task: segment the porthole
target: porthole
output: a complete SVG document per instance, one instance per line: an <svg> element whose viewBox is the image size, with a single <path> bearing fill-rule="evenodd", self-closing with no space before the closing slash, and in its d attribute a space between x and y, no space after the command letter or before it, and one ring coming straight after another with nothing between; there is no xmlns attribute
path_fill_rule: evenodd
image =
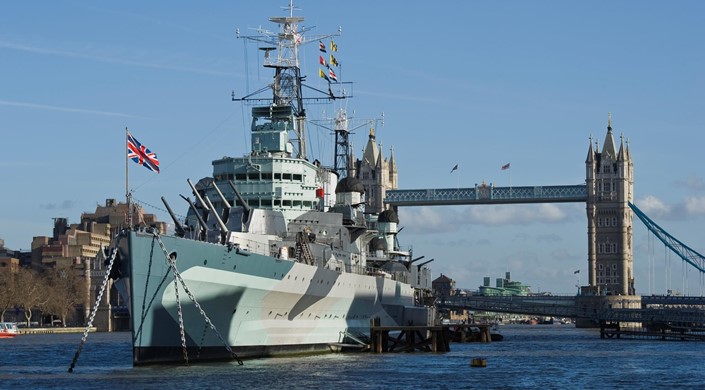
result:
<svg viewBox="0 0 705 390"><path fill-rule="evenodd" d="M207 259L203 261L203 264L206 265L207 263Z"/></svg>

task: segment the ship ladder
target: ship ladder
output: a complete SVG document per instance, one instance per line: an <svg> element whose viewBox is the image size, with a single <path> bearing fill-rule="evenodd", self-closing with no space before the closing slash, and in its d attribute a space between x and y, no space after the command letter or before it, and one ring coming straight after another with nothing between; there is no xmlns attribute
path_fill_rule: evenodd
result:
<svg viewBox="0 0 705 390"><path fill-rule="evenodd" d="M314 261L307 239L303 231L298 231L296 237L296 256L298 260L304 263L309 265L313 265Z"/></svg>
<svg viewBox="0 0 705 390"><path fill-rule="evenodd" d="M102 282L100 290L95 302L80 343L76 351L70 366L67 372L72 373L81 351L87 339L88 334L91 328L101 300L106 288L117 253L117 244L112 250L109 260L107 269L106 269L104 278ZM102 249L99 253L103 253Z"/></svg>
<svg viewBox="0 0 705 390"><path fill-rule="evenodd" d="M198 302L193 294L190 290L176 267L175 260L175 256L171 256L166 249L157 232L154 230L153 234L163 252L174 275L174 281L176 289L176 295L179 311L179 323L182 342L182 346L184 350L185 363L188 364L188 358L186 352L185 335L183 321L181 314L181 306L179 301L177 280L187 295L211 329L224 345L230 356L237 361L238 365L243 365L243 363L225 340L212 322L209 317Z"/></svg>

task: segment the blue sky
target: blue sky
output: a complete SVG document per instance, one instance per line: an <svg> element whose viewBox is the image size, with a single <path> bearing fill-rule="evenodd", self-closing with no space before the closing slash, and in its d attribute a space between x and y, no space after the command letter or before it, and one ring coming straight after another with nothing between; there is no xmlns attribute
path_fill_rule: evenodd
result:
<svg viewBox="0 0 705 390"><path fill-rule="evenodd" d="M705 183L701 148L705 143L705 52L703 48L705 3L698 1L659 2L645 1L478 1L414 2L360 1L296 2L309 27L319 34L343 30L337 41L341 80L354 82L354 96L346 106L359 123L385 115L376 132L386 156L393 144L401 189L463 187L484 181L500 186L519 185L583 184L589 135L604 140L608 112L612 112L613 130L629 139L634 162L636 204L654 220L691 247L704 254ZM258 69L255 49L235 38L235 28L273 27L266 18L281 15L286 1L215 1L199 4L183 1L119 1L4 2L0 7L0 128L3 144L0 165L3 188L0 206L0 236L11 249L28 249L33 236L51 235L53 217L65 217L74 223L108 198L125 199L125 127L159 156L162 172L157 175L132 163L129 182L137 200L160 207L148 210L167 220L158 197L164 195L182 214L186 212L177 195L189 193L185 178L195 181L211 173L211 159L247 153L249 121L248 110L229 100L232 89L239 95L265 84L269 74ZM536 290L571 294L587 277L587 230L584 204L546 205L425 207L402 209L400 241L433 262L434 275L447 274L461 287L476 289L484 276L501 277L507 271ZM651 245L645 228L635 219L634 250L637 292L664 293L667 287L699 295L698 275L689 270L684 281L679 259L666 254L661 244ZM328 132L312 125L309 136L312 153L331 161L334 141ZM324 86L317 76L318 47L308 45L302 53L302 68L312 86ZM330 117L335 106L315 106L308 111L311 121ZM358 158L368 137L365 126L352 137ZM667 258L672 257L671 282L665 279ZM510 171L500 171L502 165L511 162ZM460 170L448 174L456 163Z"/></svg>

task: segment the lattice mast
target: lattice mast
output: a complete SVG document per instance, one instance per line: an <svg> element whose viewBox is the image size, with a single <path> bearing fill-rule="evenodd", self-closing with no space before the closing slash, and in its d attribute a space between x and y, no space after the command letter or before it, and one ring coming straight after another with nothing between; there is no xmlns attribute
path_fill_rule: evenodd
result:
<svg viewBox="0 0 705 390"><path fill-rule="evenodd" d="M264 67L274 69L275 74L273 83L242 98L236 98L233 93L232 101L256 102L265 100L256 95L268 89L272 91L271 105L275 107L290 106L293 112L294 127L293 131L295 135L291 140L297 150L296 157L303 159L307 159L305 132L306 112L304 106L304 98L302 94L302 88L305 77L301 75L299 59L299 46L322 40L339 34L318 35L305 38L304 34L313 28L299 26L304 21L304 17L294 17L293 12L295 8L292 1L288 7L290 16L276 17L269 17L270 21L279 25L279 32L274 32L261 28L254 29L258 35L244 36L237 31L237 37L265 44L258 49L264 52ZM335 96L330 94L312 99L330 99L345 98ZM276 56L272 58L271 51L276 51ZM279 117L279 121L287 120Z"/></svg>

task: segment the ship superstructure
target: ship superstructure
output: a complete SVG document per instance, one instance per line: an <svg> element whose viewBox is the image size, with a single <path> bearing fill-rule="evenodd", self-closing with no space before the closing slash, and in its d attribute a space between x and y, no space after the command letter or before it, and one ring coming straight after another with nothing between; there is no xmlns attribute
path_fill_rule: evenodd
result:
<svg viewBox="0 0 705 390"><path fill-rule="evenodd" d="M306 115L302 90L304 86L298 59L299 46L311 42L323 44L324 35L307 40L301 17L294 17L292 8L289 16L269 18L280 27L277 34L260 29L258 37L244 37L263 43L264 67L274 72L273 83L255 93L235 100L256 104L252 107L251 152L239 157L224 157L213 161L213 176L189 184L194 198L184 197L190 210L185 221L178 220L165 200L176 226L174 236L162 232L125 230L116 237L117 288L130 302L135 364L226 358L233 352L243 357L332 350L348 336L356 340L369 333L370 319L379 318L381 324L426 324L434 318L433 309L422 305L423 297L430 289L430 269L413 264L412 253L398 246L398 217L392 209L372 214L365 212L365 187L355 177L339 177L340 170L328 168L318 160L310 161L304 144ZM267 105L257 93L271 92ZM315 99L337 98L331 92Z"/></svg>

